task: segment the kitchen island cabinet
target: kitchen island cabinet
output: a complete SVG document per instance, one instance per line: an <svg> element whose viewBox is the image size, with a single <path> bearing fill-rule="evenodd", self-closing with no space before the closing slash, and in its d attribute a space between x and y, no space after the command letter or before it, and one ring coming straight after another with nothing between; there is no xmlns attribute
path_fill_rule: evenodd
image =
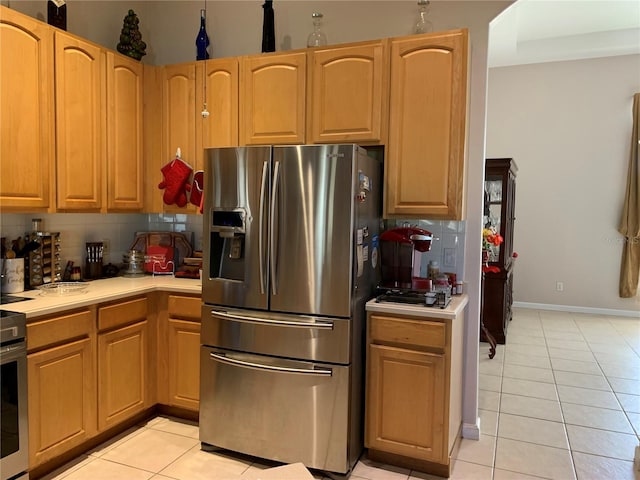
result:
<svg viewBox="0 0 640 480"><path fill-rule="evenodd" d="M95 310L85 308L65 314L45 317L27 325L27 346L29 441L29 465L31 469L50 460L83 443L97 433L96 386L94 351L94 326Z"/></svg>
<svg viewBox="0 0 640 480"><path fill-rule="evenodd" d="M307 117L308 121L308 143L339 143L384 144L386 140L388 113L388 70L389 66L388 43L385 39L376 41L309 49L309 93Z"/></svg>
<svg viewBox="0 0 640 480"><path fill-rule="evenodd" d="M446 311L435 308L384 303L368 302L366 398L365 411L365 444L370 459L448 477L451 472L453 451L460 437L462 422L462 368L464 317L463 311L468 299L464 296L455 299Z"/></svg>
<svg viewBox="0 0 640 480"><path fill-rule="evenodd" d="M463 206L467 94L468 30L451 31L395 38L391 39L391 62L389 136L385 161L385 217L394 216L419 218L462 220Z"/></svg>
<svg viewBox="0 0 640 480"><path fill-rule="evenodd" d="M47 25L6 7L0 5L0 45L4 46L0 51L0 104L4 105L0 112L0 202L2 212L23 212L46 211L54 206L52 183L46 180L54 178L55 159L54 142L54 52L53 29Z"/></svg>
<svg viewBox="0 0 640 480"><path fill-rule="evenodd" d="M296 52L252 55L241 58L240 117L240 143L244 145L305 144L306 87L306 77L307 67L305 50Z"/></svg>

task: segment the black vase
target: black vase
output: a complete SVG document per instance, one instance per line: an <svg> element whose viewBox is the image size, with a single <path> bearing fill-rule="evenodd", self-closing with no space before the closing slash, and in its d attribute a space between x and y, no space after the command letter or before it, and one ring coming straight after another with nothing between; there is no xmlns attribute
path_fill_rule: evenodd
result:
<svg viewBox="0 0 640 480"><path fill-rule="evenodd" d="M55 1L51 0L48 0L47 5L47 18L48 24L58 28L66 31L67 27L67 6L65 1L59 0Z"/></svg>
<svg viewBox="0 0 640 480"><path fill-rule="evenodd" d="M275 38L274 15L273 4L272 0L265 0L265 4L263 5L264 13L263 27L262 44L262 52L275 52Z"/></svg>

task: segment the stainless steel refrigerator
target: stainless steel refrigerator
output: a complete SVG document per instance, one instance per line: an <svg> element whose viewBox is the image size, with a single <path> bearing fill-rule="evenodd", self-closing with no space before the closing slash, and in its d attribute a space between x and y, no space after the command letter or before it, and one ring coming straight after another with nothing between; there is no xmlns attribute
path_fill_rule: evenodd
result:
<svg viewBox="0 0 640 480"><path fill-rule="evenodd" d="M211 149L206 151L205 176L203 294L201 352L200 438L203 449L221 448L285 463L301 462L310 468L348 475L363 450L364 334L365 302L372 297L380 272L378 239L382 204L381 162L368 156L362 147L346 145L266 146Z"/></svg>

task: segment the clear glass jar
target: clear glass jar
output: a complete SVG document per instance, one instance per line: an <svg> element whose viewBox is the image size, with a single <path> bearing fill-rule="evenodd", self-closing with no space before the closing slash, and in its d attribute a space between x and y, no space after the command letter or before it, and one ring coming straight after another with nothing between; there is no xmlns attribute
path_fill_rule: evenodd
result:
<svg viewBox="0 0 640 480"><path fill-rule="evenodd" d="M322 46L327 45L327 38L325 34L321 29L322 25L322 20L323 16L322 13L316 12L312 13L313 25L313 30L308 37L307 42L307 47L311 47Z"/></svg>
<svg viewBox="0 0 640 480"><path fill-rule="evenodd" d="M428 12L430 3L429 0L418 0L418 14L416 22L414 26L414 33L417 34L428 33L433 31L433 27L431 23L428 18Z"/></svg>

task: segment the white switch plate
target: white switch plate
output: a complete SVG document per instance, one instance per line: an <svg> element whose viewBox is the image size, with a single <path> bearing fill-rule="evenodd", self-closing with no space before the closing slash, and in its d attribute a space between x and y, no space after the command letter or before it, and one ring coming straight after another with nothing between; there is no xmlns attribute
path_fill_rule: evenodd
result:
<svg viewBox="0 0 640 480"><path fill-rule="evenodd" d="M456 249L454 248L444 248L444 266L446 267L450 267L455 268L456 264Z"/></svg>

